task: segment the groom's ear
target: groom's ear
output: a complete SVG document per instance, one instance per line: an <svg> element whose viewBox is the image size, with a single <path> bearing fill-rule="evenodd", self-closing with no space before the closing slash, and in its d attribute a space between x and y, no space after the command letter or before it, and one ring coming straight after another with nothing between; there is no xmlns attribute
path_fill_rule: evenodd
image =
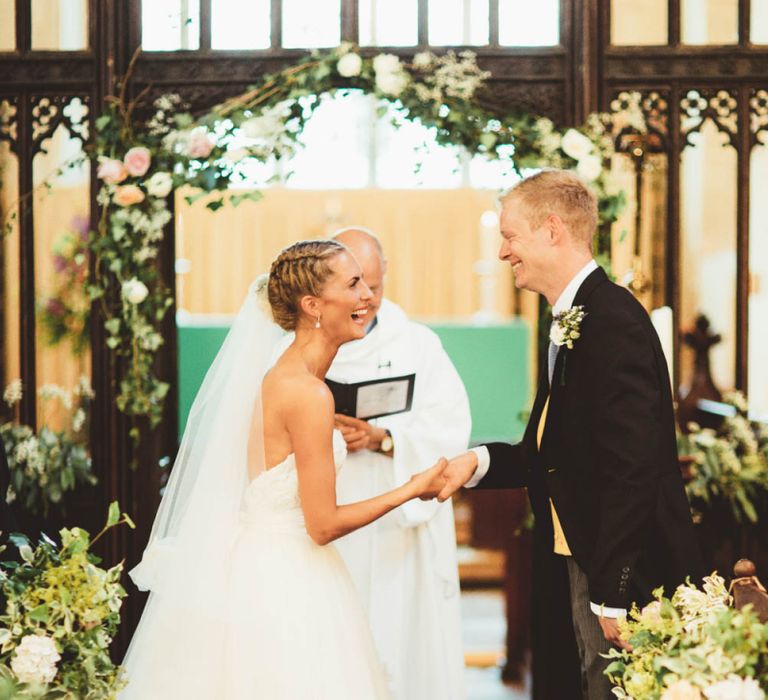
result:
<svg viewBox="0 0 768 700"><path fill-rule="evenodd" d="M550 214L545 221L548 232L549 230L550 242L554 245L560 245L568 238L568 230L561 218L555 214Z"/></svg>

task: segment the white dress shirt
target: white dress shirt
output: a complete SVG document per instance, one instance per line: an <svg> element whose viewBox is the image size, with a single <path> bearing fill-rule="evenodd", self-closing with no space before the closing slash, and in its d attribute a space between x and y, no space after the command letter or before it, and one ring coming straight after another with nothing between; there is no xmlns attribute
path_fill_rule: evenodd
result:
<svg viewBox="0 0 768 700"><path fill-rule="evenodd" d="M591 273L599 267L593 258L572 278L558 298L552 308L553 316L571 308L576 295L582 284ZM490 468L490 456L487 448L483 445L470 449L476 454L478 465L472 478L464 485L468 488L474 488L484 477ZM604 607L591 603L592 612L603 617L619 617L627 615L625 609ZM548 377L551 384L554 367L559 349L554 343L550 342L548 350Z"/></svg>

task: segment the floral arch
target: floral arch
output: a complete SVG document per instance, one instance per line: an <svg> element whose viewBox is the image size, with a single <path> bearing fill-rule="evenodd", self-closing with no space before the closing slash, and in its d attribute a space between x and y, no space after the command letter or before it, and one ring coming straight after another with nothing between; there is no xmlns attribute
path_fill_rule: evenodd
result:
<svg viewBox="0 0 768 700"><path fill-rule="evenodd" d="M188 202L210 194L206 207L214 211L228 203L235 206L245 199L260 199L258 190L228 195L227 188L238 179L237 163L246 157L262 162L287 158L299 146L303 128L324 95L357 90L390 104L400 119L415 120L434 131L437 144L463 147L469 153L504 162L514 171L544 167L573 168L592 184L599 197L600 223L596 253L607 260L610 243L610 226L624 206L623 192L610 192L606 166L614 148L607 115L592 114L583 127L559 129L551 120L528 114L502 113L489 105L488 73L479 70L472 52L437 54L418 52L409 64L390 53L367 57L351 44L312 54L202 114L190 114L176 94L158 97L147 119L134 118L144 93L127 101L127 76L119 96L111 99L96 123L94 155L98 163L100 217L89 244L96 261L96 275L88 284L89 297L102 305L109 349L126 360L117 398L118 408L133 419L146 417L154 428L159 422L169 385L153 372L154 357L164 340L158 328L172 304L172 294L159 275L156 262L164 232L172 218L170 196L182 185L198 191L186 198ZM136 441L141 436L135 422L131 434Z"/></svg>

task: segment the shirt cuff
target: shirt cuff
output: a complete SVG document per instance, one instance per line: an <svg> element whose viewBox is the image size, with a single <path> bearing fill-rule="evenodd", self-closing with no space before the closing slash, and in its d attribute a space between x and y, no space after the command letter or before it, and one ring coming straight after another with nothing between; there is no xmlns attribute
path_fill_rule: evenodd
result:
<svg viewBox="0 0 768 700"><path fill-rule="evenodd" d="M472 448L468 451L474 452L477 458L478 463L474 475L464 484L465 488L473 488L484 478L488 471L490 466L490 455L487 448L481 445L480 447Z"/></svg>
<svg viewBox="0 0 768 700"><path fill-rule="evenodd" d="M607 618L617 618L626 617L627 613L626 609L614 608L598 605L592 602L590 602L591 611L596 615Z"/></svg>

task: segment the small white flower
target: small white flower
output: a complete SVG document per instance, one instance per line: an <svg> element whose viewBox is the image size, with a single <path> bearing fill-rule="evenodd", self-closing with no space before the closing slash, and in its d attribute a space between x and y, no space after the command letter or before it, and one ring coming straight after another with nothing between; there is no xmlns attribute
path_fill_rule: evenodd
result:
<svg viewBox="0 0 768 700"><path fill-rule="evenodd" d="M7 490L5 499L7 504L12 504L16 499L16 493L12 486L9 486Z"/></svg>
<svg viewBox="0 0 768 700"><path fill-rule="evenodd" d="M86 418L85 413L81 407L75 413L73 418L72 425L74 432L79 432L82 428L84 424Z"/></svg>
<svg viewBox="0 0 768 700"><path fill-rule="evenodd" d="M21 642L15 651L11 663L11 668L21 683L48 684L54 680L57 670L57 664L61 657L57 650L56 645L53 639L43 635L30 634L22 638Z"/></svg>
<svg viewBox="0 0 768 700"><path fill-rule="evenodd" d="M359 76L362 69L363 62L360 56L355 53L347 53L339 59L337 66L337 70L340 75L347 78Z"/></svg>
<svg viewBox="0 0 768 700"><path fill-rule="evenodd" d="M147 192L150 196L161 198L167 197L173 189L173 182L171 174L166 172L158 172L153 174L145 184Z"/></svg>
<svg viewBox="0 0 768 700"><path fill-rule="evenodd" d="M573 349L573 344L580 336L580 329L581 323L587 314L586 313L583 306L579 305L553 315L553 320L550 332L550 341L558 347L565 345L569 349Z"/></svg>
<svg viewBox="0 0 768 700"><path fill-rule="evenodd" d="M399 97L408 84L409 78L407 74L403 72L394 72L392 73L377 73L375 81L377 88L386 95L394 97Z"/></svg>
<svg viewBox="0 0 768 700"><path fill-rule="evenodd" d="M139 304L145 300L148 295L148 289L143 282L134 277L122 284L122 295L130 304Z"/></svg>
<svg viewBox="0 0 768 700"><path fill-rule="evenodd" d="M700 691L687 680L682 679L675 682L667 688L661 697L661 700L701 700L702 697Z"/></svg>
<svg viewBox="0 0 768 700"><path fill-rule="evenodd" d="M20 401L23 395L23 385L21 379L15 379L6 386L3 396L4 401L10 406L12 406Z"/></svg>
<svg viewBox="0 0 768 700"><path fill-rule="evenodd" d="M577 164L576 170L579 175L588 181L591 182L598 178L603 170L600 156L594 155L588 155L579 160Z"/></svg>
<svg viewBox="0 0 768 700"><path fill-rule="evenodd" d="M393 54L380 54L373 58L373 67L376 74L385 74L401 72L402 69L399 57Z"/></svg>
<svg viewBox="0 0 768 700"><path fill-rule="evenodd" d="M563 328L561 328L559 324L553 323L550 330L550 339L555 345L559 347L564 344L565 340L565 332Z"/></svg>
<svg viewBox="0 0 768 700"><path fill-rule="evenodd" d="M415 55L413 61L413 66L419 70L423 70L427 69L431 66L434 59L434 55L430 52L426 51L424 52L420 52Z"/></svg>
<svg viewBox="0 0 768 700"><path fill-rule="evenodd" d="M744 678L734 675L730 675L727 680L722 680L709 686L704 689L704 694L707 700L764 700L765 694L756 681L752 678Z"/></svg>
<svg viewBox="0 0 768 700"><path fill-rule="evenodd" d="M565 153L576 161L580 161L584 158L592 153L593 149L593 144L586 136L571 127L563 136L561 145L562 149Z"/></svg>

